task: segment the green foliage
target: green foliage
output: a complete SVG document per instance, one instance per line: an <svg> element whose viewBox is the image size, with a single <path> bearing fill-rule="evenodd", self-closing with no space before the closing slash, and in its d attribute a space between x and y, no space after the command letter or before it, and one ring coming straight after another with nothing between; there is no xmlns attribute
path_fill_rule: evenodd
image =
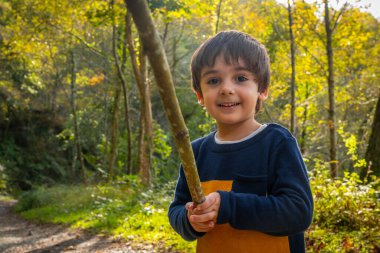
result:
<svg viewBox="0 0 380 253"><path fill-rule="evenodd" d="M86 229L93 232L102 233L119 237L133 241L133 243L151 243L162 247L176 249L185 252L192 252L194 249L194 243L188 243L182 240L172 229L168 222L167 215L167 208L173 196L174 182L154 186L147 189L142 187L137 177L133 176L120 177L111 184L104 184L93 186L58 186L51 188L42 188L23 194L15 207L17 211L21 212L22 216L28 219L37 220L41 222L49 222L69 224L74 227Z"/></svg>
<svg viewBox="0 0 380 253"><path fill-rule="evenodd" d="M113 20L116 26L117 53L125 75L130 108L127 113L120 102L118 150L114 170L117 175L129 171L127 157L128 148L132 148L132 165L136 173L137 148L136 141L139 129L140 104L124 39L126 7L123 1L116 1L113 8L105 1L78 1L4 0L0 4L0 109L0 152L0 160L7 172L7 183L28 185L19 188L29 188L34 184L53 184L57 181L75 180L79 164L76 151L76 142L80 141L89 180L97 181L106 179L109 160L111 114L115 87L119 79L113 62L111 44ZM355 171L365 167L363 156L367 147L375 98L379 93L379 37L379 22L369 14L351 7L341 14L334 34L336 115L337 121L348 135L338 137L340 170ZM163 40L181 108L192 140L214 130L213 121L198 104L190 87L189 62L196 47L215 32L219 0L202 1L196 0L150 0L155 24ZM327 138L328 126L326 119L327 112L326 65L323 24L317 3L297 2L294 6L294 33L297 46L296 81L297 126L295 134L305 155L309 158L329 159ZM287 126L290 118L290 94L289 87L290 69L287 10L274 0L258 1L225 0L220 7L219 30L238 29L253 35L265 44L271 58L272 79L269 98L266 102L266 111L258 119L264 121L275 121ZM163 181L175 178L179 160L173 144L168 125L154 85L152 85L152 106L154 121L160 125L155 131L153 165L154 180ZM45 118L61 118L58 131L35 124L31 118L22 124L17 120L34 111L42 111L50 113ZM129 117L132 135L132 147L128 147L125 123L122 119L126 113ZM69 99L75 97L75 108L80 140L75 140L72 106ZM70 52L74 53L76 64L76 86L70 91L73 64ZM30 146L39 148L37 152L16 141L20 138L28 139ZM139 44L136 29L132 26L134 41ZM20 135L14 140L5 140L5 136ZM45 130L50 137L39 138ZM149 70L148 80L154 80ZM57 145L41 146L52 142ZM10 134L9 129L16 130Z"/></svg>
<svg viewBox="0 0 380 253"><path fill-rule="evenodd" d="M359 141L357 139L356 135L345 132L342 124L337 131L338 133L342 138L347 151L348 160L353 164L353 168L358 172L361 172L357 169L360 169L365 168L367 164L366 163L365 159L360 159L358 152Z"/></svg>
<svg viewBox="0 0 380 253"><path fill-rule="evenodd" d="M154 179L160 182L168 181L173 179L173 174L177 171L178 161L172 154L172 148L169 143L170 139L169 140L170 136L164 132L160 125L155 122L154 121L153 151L153 164L152 164Z"/></svg>
<svg viewBox="0 0 380 253"><path fill-rule="evenodd" d="M122 176L126 171L128 143L125 122L120 120L115 174L120 176L110 185L39 188L66 182L75 182L78 165L70 93L72 64L69 52L75 52L76 66L75 108L87 175L92 183L107 180L112 103L118 78L113 64L111 43L113 19L117 27L117 51L125 74L130 107L128 113L132 134L132 163L136 168L140 105L129 59L124 53L124 26L126 10L123 1L116 1L113 9L104 1L77 1L5 0L0 3L0 166L0 191L17 192L32 188L37 190L23 194L18 207L26 216L44 221L68 223L79 227L112 233L139 240L161 240L188 253L193 247L177 237L168 225L165 211L171 195L161 184L177 178L179 161L157 92L152 85L152 106L154 118L154 135L153 170L155 185L149 189L142 189L135 176ZM336 117L338 124L338 154L342 179L330 180L326 165L316 160L311 180L316 202L315 222L308 232L309 252L367 251L379 246L377 234L379 230L378 179L374 178L361 182L355 174L343 172L358 170L366 166L363 157L367 147L376 99L379 95L379 21L369 14L351 7L340 14L333 39L334 46ZM295 133L306 158L328 160L328 138L326 73L325 36L317 2L312 4L298 0L294 7L294 33L297 47L296 64L296 112L297 124ZM202 1L196 0L151 0L150 5L156 25L163 40L181 106L192 140L214 130L214 122L198 104L190 86L189 64L192 52L202 42L214 34L219 0ZM222 0L219 30L238 29L253 35L265 44L271 59L272 78L269 98L262 116L287 126L290 118L290 94L289 87L290 69L287 10L273 0L263 1ZM138 35L134 33L134 41L138 44ZM119 118L124 116L125 111L121 110ZM150 72L148 79L154 80Z"/></svg>
<svg viewBox="0 0 380 253"><path fill-rule="evenodd" d="M6 186L7 186L6 184L7 180L5 172L5 168L4 168L1 163L0 166L0 194L6 191Z"/></svg>
<svg viewBox="0 0 380 253"><path fill-rule="evenodd" d="M338 179L331 179L328 167L320 161L316 161L316 165L311 174L311 183L315 204L314 219L311 228L307 231L308 245L309 252L374 252L380 248L380 239L378 231L380 231L380 204L379 200L380 188L380 179L374 176L361 181L357 173L353 173L345 172L343 177Z"/></svg>
<svg viewBox="0 0 380 253"><path fill-rule="evenodd" d="M168 145L168 137L158 124L154 123L154 138L153 142L154 146L154 150L157 154L158 155L160 160L164 160L168 159L172 151L172 147Z"/></svg>
<svg viewBox="0 0 380 253"><path fill-rule="evenodd" d="M203 119L204 124L202 124L198 125L198 128L201 133L201 136L203 136L215 130L215 120L210 116L206 110L203 110L203 114L204 120Z"/></svg>
<svg viewBox="0 0 380 253"><path fill-rule="evenodd" d="M51 188L42 188L22 194L16 208L25 218L41 221L69 224L75 227L87 229L94 232L117 236L136 243L143 242L156 245L163 244L166 249L176 249L182 252L194 252L195 244L186 242L177 235L170 226L166 215L169 204L173 196L175 181L163 184L156 184L149 188L143 188L136 176L118 177L113 183L90 186L58 186ZM380 246L378 232L380 228L379 220L380 210L379 196L380 192L380 180L374 176L361 181L356 173L347 173L340 179L331 179L327 164L316 160L313 170L310 174L311 183L315 204L314 219L312 225L306 233L307 248L308 252L375 252Z"/></svg>
<svg viewBox="0 0 380 253"><path fill-rule="evenodd" d="M62 158L62 154L58 151L59 147L56 141L43 135L42 136L34 135L35 140L28 140L28 139L21 141L24 143L18 143L23 136L14 137L10 134L0 145L0 160L3 166L4 174L1 179L6 181L6 185L8 192L16 193L22 190L29 190L35 185L51 185L60 182L64 182L68 177L68 173L64 166L68 163ZM43 145L36 145L36 140L39 142L47 142ZM31 142L35 142L36 146L31 146ZM38 154L45 154L42 156L36 155ZM18 140L13 139L18 137Z"/></svg>
<svg viewBox="0 0 380 253"><path fill-rule="evenodd" d="M177 10L181 8L183 4L182 5L181 1L169 0L149 0L148 3L151 10L152 11L154 11L156 9L163 9L162 11L164 10L173 11Z"/></svg>

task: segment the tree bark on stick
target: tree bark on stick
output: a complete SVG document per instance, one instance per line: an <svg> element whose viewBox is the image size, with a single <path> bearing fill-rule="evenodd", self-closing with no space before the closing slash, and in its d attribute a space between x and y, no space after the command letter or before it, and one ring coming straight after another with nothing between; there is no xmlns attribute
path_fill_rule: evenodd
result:
<svg viewBox="0 0 380 253"><path fill-rule="evenodd" d="M137 28L139 32L142 43L147 54L155 77L162 102L164 106L165 112L170 122L171 128L184 170L189 189L194 203L198 204L204 202L204 196L197 171L194 157L188 131L183 118L175 92L174 86L168 63L163 48L162 43L156 30L146 1L144 0L125 0L128 9L131 13L135 22Z"/></svg>

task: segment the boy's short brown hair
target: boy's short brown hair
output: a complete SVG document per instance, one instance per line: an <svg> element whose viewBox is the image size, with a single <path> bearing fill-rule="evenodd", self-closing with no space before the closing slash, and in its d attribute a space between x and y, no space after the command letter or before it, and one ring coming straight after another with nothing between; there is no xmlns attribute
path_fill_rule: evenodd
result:
<svg viewBox="0 0 380 253"><path fill-rule="evenodd" d="M239 60L243 60L249 70L253 73L258 84L258 91L262 92L268 89L270 78L270 64L269 57L264 46L251 36L245 33L231 30L232 31L224 31L220 32L213 37L205 41L195 52L192 57L191 62L192 86L195 91L202 94L200 83L201 72L204 67L212 67L215 63L216 58L220 55L222 55L226 63L230 64Z"/></svg>

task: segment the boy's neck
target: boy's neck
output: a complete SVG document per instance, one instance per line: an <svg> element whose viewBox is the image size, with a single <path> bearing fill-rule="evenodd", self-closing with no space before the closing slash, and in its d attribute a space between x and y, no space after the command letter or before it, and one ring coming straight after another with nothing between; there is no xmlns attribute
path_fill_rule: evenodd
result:
<svg viewBox="0 0 380 253"><path fill-rule="evenodd" d="M234 141L242 139L258 129L261 125L261 124L254 120L248 124L225 125L219 125L218 123L217 132L217 138L221 141Z"/></svg>

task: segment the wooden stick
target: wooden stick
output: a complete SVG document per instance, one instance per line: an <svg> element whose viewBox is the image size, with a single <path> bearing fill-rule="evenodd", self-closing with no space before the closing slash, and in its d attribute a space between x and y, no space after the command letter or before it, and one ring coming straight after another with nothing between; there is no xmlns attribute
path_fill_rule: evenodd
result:
<svg viewBox="0 0 380 253"><path fill-rule="evenodd" d="M154 25L146 0L125 0L128 9L131 13L139 33L142 43L147 54L154 74L160 95L165 111L166 115L169 120L171 126L171 130L174 136L176 146L178 150L192 199L195 204L199 204L203 202L205 198L201 186L190 141L188 130L185 124L179 105L177 97L175 92L174 85L170 70L162 44L161 40Z"/></svg>

